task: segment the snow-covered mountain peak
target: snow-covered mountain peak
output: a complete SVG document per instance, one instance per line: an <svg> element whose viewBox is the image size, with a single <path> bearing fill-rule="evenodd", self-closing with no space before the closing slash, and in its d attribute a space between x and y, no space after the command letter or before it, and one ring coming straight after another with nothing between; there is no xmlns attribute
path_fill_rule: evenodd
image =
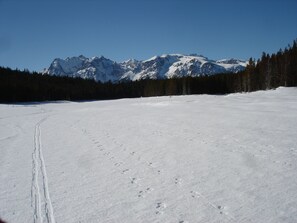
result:
<svg viewBox="0 0 297 223"><path fill-rule="evenodd" d="M161 57L158 56L154 56L146 60L141 61L143 62L147 62L156 60Z"/></svg>
<svg viewBox="0 0 297 223"><path fill-rule="evenodd" d="M104 56L88 58L82 55L75 57L67 57L65 60L57 58L53 61L49 68L42 73L53 75L75 77L87 78L102 82L111 81L115 82L125 80L156 79L164 79L168 78L190 76L211 75L216 73L233 72L237 72L244 69L247 63L248 62L236 59L225 59L216 61L208 59L208 58L202 55L194 54L187 55L179 54L164 54L160 56L155 56L147 60L140 61L132 59L119 63L106 58Z"/></svg>
<svg viewBox="0 0 297 223"><path fill-rule="evenodd" d="M247 61L245 61L238 59L232 58L230 59L223 59L215 61L218 63L227 64L234 64L247 63Z"/></svg>
<svg viewBox="0 0 297 223"><path fill-rule="evenodd" d="M84 59L88 59L83 55L79 55L78 58Z"/></svg>
<svg viewBox="0 0 297 223"><path fill-rule="evenodd" d="M126 60L120 63L124 64L128 64L140 62L138 60L134 59L130 59Z"/></svg>

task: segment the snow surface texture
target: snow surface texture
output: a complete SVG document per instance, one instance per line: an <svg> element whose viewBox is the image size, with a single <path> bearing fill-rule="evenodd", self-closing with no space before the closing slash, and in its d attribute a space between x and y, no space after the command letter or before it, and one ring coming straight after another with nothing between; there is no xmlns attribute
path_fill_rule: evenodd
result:
<svg viewBox="0 0 297 223"><path fill-rule="evenodd" d="M205 57L193 54L192 55L170 54L168 55L156 56L148 60L143 61L129 60L121 63L117 63L103 57L97 57L87 58L83 56L67 58L65 60L57 58L52 63L49 68L44 70L42 73L59 76L80 77L86 79L93 79L97 81L105 82L110 81L115 82L123 80L132 80L132 81L144 79L163 79L176 77L210 75L218 73L233 72L237 72L243 70L246 66L248 62L234 59L227 60L227 59L215 61L209 59Z"/></svg>
<svg viewBox="0 0 297 223"><path fill-rule="evenodd" d="M297 88L280 88L276 90L221 96L202 95L146 98L76 103L72 102L8 105L0 105L0 217L9 222L17 223L30 222L123 222L127 223L152 222L184 223L197 222L297 222L297 95Z"/></svg>

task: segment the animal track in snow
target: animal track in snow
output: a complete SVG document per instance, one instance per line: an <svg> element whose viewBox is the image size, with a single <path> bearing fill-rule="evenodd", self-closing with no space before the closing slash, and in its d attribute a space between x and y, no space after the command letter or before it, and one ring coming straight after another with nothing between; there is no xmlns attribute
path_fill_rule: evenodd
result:
<svg viewBox="0 0 297 223"><path fill-rule="evenodd" d="M222 206L218 205L217 207L219 210L222 210L224 208ZM220 212L220 214L223 214L223 212L221 211Z"/></svg>
<svg viewBox="0 0 297 223"><path fill-rule="evenodd" d="M123 163L121 162L117 162L119 163L115 163L114 166L118 166L117 167L121 165Z"/></svg>
<svg viewBox="0 0 297 223"><path fill-rule="evenodd" d="M166 207L166 204L161 202L157 202L156 206L156 210L155 214L160 215L158 214L163 214L164 211Z"/></svg>
<svg viewBox="0 0 297 223"><path fill-rule="evenodd" d="M136 183L137 181L137 179L136 178L132 178L130 182L132 184Z"/></svg>
<svg viewBox="0 0 297 223"><path fill-rule="evenodd" d="M138 193L138 197L143 197L142 194L143 196L143 191L139 191Z"/></svg>
<svg viewBox="0 0 297 223"><path fill-rule="evenodd" d="M122 171L122 175L123 174L129 171L129 169L125 169Z"/></svg>
<svg viewBox="0 0 297 223"><path fill-rule="evenodd" d="M176 186L177 185L180 185L182 182L183 181L179 178L175 178L174 182Z"/></svg>
<svg viewBox="0 0 297 223"><path fill-rule="evenodd" d="M192 191L190 191L191 197L196 198L196 197L200 197L198 192Z"/></svg>
<svg viewBox="0 0 297 223"><path fill-rule="evenodd" d="M139 191L138 193L138 197L145 197L147 193L148 195L153 189L149 187L144 190Z"/></svg>
<svg viewBox="0 0 297 223"><path fill-rule="evenodd" d="M236 222L234 217L230 215L227 211L224 211L225 208L226 210L226 208L220 205L216 205L210 201L205 197L203 195L196 191L190 191L191 196L194 198L198 198L202 200L203 202L204 203L211 208L212 208L217 211L219 211L219 214L223 215L231 221Z"/></svg>

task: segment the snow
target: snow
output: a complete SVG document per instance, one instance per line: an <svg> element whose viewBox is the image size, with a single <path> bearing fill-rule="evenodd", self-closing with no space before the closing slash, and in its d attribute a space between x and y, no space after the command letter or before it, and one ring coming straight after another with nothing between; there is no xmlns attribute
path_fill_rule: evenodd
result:
<svg viewBox="0 0 297 223"><path fill-rule="evenodd" d="M0 105L0 217L8 222L175 222L297 222L297 101L297 88L279 88L275 90L220 96L201 95L162 97L86 102L65 102L35 103L11 105L4 104Z"/></svg>

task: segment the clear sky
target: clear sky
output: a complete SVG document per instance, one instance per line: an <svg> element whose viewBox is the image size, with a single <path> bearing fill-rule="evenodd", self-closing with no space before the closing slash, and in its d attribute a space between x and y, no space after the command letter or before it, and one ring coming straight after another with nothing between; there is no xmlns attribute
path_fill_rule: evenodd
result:
<svg viewBox="0 0 297 223"><path fill-rule="evenodd" d="M53 59L82 55L89 57L94 56L103 56L119 62L132 58L140 60L147 59L155 55L174 53L188 54L193 53L201 54L212 59L232 58L247 59L251 57L259 58L263 52L272 53L291 44L293 40L297 38L297 0L166 0L14 0L0 0L0 66L39 71L49 66Z"/></svg>

